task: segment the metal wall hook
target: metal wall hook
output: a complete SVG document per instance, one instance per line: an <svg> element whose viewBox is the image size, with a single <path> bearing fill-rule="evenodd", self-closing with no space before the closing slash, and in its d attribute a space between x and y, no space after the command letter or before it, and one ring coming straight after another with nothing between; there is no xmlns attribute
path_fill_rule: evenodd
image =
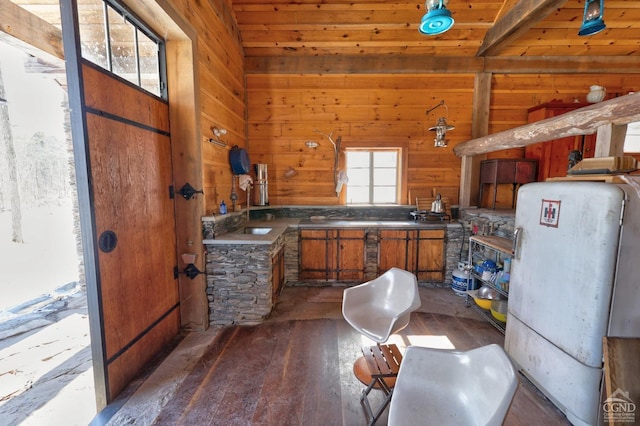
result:
<svg viewBox="0 0 640 426"><path fill-rule="evenodd" d="M196 277L201 274L206 274L206 272L201 271L192 263L191 263L187 265L183 271L179 271L178 267L174 265L174 279L178 278L179 274L184 274L188 277L193 280Z"/></svg>
<svg viewBox="0 0 640 426"><path fill-rule="evenodd" d="M178 192L180 194L186 199L188 200L192 198L195 194L199 193L204 194L204 190L197 190L193 188L188 182L183 185Z"/></svg>

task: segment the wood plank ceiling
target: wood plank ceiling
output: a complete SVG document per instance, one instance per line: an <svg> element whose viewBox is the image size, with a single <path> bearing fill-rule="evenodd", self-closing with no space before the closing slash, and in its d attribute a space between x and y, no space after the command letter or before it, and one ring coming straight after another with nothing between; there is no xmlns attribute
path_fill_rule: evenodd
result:
<svg viewBox="0 0 640 426"><path fill-rule="evenodd" d="M597 36L579 37L577 33L582 21L584 0L474 0L470 1L450 0L448 6L455 20L453 28L437 37L419 34L418 25L425 11L424 3L417 1L368 0L360 2L349 0L304 0L294 3L287 0L233 0L245 55L247 72L331 73L354 72L474 72L478 71L521 72L554 71L559 72L623 72L627 66L640 64L640 2L633 0L605 0L605 17L607 28Z"/></svg>
<svg viewBox="0 0 640 426"><path fill-rule="evenodd" d="M350 0L232 0L245 55L247 72L310 73L480 72L592 72L597 73L630 72L629 67L640 67L640 3L636 0L605 0L605 20L607 28L597 36L581 37L576 34L581 23L584 6L584 0L449 0L448 7L456 21L453 28L437 37L419 34L418 24L425 11L425 3L418 1L367 0L358 2ZM60 27L58 0L11 0L23 8L55 26Z"/></svg>

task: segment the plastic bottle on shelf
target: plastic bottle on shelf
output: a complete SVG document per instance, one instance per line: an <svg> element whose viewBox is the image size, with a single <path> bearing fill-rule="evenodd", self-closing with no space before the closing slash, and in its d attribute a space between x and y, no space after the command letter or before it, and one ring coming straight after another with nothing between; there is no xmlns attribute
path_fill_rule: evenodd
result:
<svg viewBox="0 0 640 426"><path fill-rule="evenodd" d="M220 214L222 215L227 214L227 207L224 200L223 199L220 205Z"/></svg>
<svg viewBox="0 0 640 426"><path fill-rule="evenodd" d="M508 292L509 290L510 272L511 262L511 258L505 258L503 262L503 269L498 277L496 281L496 287L501 290Z"/></svg>

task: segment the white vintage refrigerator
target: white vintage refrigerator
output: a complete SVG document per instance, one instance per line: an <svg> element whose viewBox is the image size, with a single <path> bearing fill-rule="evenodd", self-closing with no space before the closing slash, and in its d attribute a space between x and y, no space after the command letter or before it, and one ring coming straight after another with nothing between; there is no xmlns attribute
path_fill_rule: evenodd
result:
<svg viewBox="0 0 640 426"><path fill-rule="evenodd" d="M512 267L504 348L524 374L565 413L570 422L577 425L602 423L603 373L602 336L640 337L640 203L638 194L632 185L597 182L545 182L523 185L518 192L515 226L516 236L515 251Z"/></svg>

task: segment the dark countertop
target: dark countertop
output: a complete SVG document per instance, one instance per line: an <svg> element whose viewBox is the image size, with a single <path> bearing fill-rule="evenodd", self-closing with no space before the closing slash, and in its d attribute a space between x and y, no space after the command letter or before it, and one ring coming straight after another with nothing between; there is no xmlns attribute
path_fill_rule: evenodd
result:
<svg viewBox="0 0 640 426"><path fill-rule="evenodd" d="M319 220L307 219L301 219L297 227L302 228L384 228L403 229L407 228L414 229L441 229L445 228L448 222L434 221L430 222L406 220L346 220L332 219L328 218Z"/></svg>
<svg viewBox="0 0 640 426"><path fill-rule="evenodd" d="M209 245L252 244L271 244L290 227L305 229L317 229L321 228L325 229L336 228L374 228L397 229L445 229L450 222L432 221L424 221L400 220L396 221L388 220L355 220L333 219L329 218L325 219L313 219L282 218L269 221L263 220L252 220L239 229L234 231L223 234L214 239L204 239L202 244ZM245 228L270 228L269 231L263 234L249 234L245 233Z"/></svg>

